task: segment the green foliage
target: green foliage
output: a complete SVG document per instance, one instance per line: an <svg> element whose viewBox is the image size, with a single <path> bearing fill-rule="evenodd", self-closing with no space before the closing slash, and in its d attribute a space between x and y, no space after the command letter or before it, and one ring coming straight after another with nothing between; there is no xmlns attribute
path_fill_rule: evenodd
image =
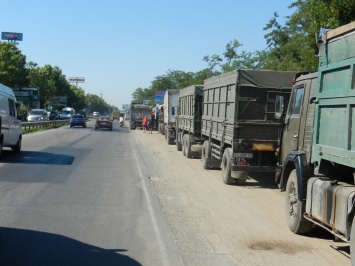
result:
<svg viewBox="0 0 355 266"><path fill-rule="evenodd" d="M327 28L332 29L351 22L355 19L355 1L351 0L299 0L290 4L290 8L295 8L296 10L288 19L285 26L281 26L277 21L278 17L276 13L263 30L269 31L265 36L269 48L268 55L265 61L264 67L269 69L280 70L309 71L316 71L318 66L318 60L314 55L316 48L316 36L318 36L320 28Z"/></svg>
<svg viewBox="0 0 355 266"><path fill-rule="evenodd" d="M27 79L28 73L26 67L26 56L22 54L20 50L16 46L15 44L8 42L0 42L0 83L5 85L11 88L16 88L23 87L28 85L28 77Z"/></svg>
<svg viewBox="0 0 355 266"><path fill-rule="evenodd" d="M85 101L85 105L93 112L99 112L102 114L106 113L108 114L112 112L113 108L108 104L100 97L94 94L86 94Z"/></svg>

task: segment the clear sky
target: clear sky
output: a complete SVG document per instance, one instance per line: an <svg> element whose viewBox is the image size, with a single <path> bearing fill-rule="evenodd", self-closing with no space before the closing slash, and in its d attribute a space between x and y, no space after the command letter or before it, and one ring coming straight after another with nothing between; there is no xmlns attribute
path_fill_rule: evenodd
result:
<svg viewBox="0 0 355 266"><path fill-rule="evenodd" d="M277 11L281 22L294 11L287 8L294 0L252 0L246 1L236 0L87 0L0 0L0 31L23 33L23 41L17 46L27 58L27 62L34 61L40 66L49 65L58 66L66 77L84 77L86 82L77 84L87 93L101 95L106 102L119 108L131 102L131 95L138 87L147 88L155 78L166 74L168 70L176 70L196 72L206 68L208 64L202 59L206 55L222 55L228 42L236 39L244 45L237 51L252 52L266 48L263 29Z"/></svg>

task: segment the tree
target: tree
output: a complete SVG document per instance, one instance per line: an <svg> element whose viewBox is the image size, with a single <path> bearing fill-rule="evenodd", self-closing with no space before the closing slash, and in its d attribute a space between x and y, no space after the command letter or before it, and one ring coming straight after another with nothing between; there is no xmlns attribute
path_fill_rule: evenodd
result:
<svg viewBox="0 0 355 266"><path fill-rule="evenodd" d="M243 45L236 39L226 44L226 50L223 54L227 61L226 63L222 65L222 70L223 68L224 72L228 72L232 70L233 70L232 65L232 61L241 57L237 54L237 49Z"/></svg>
<svg viewBox="0 0 355 266"><path fill-rule="evenodd" d="M265 61L265 67L277 70L312 71L316 71L318 67L318 59L314 55L316 48L316 36L318 36L320 28L328 28L330 29L338 27L353 21L355 17L355 1L351 0L299 0L291 3L290 8L296 8L296 10L286 21L285 26L281 26L277 21L278 16L276 12L273 17L263 30L270 31L265 36L269 48L267 57Z"/></svg>
<svg viewBox="0 0 355 266"><path fill-rule="evenodd" d="M40 104L42 107L47 109L50 103L50 98L58 96L64 96L68 98L68 106L72 106L74 109L74 105L70 105L74 103L74 99L70 99L70 97L74 96L70 89L70 85L63 74L61 69L57 66L53 67L50 65L46 65L43 67L39 67L35 62L28 62L28 68L29 74L30 86L34 87L38 87L40 91Z"/></svg>
<svg viewBox="0 0 355 266"><path fill-rule="evenodd" d="M216 66L220 66L222 61L223 61L219 55L214 54L211 56L204 56L203 60L207 62L208 64L209 69L209 73L212 74L214 69ZM210 78L212 76L211 74Z"/></svg>
<svg viewBox="0 0 355 266"><path fill-rule="evenodd" d="M77 88L76 86L72 85L70 87L70 92L68 100L68 105L73 107L76 110L82 110L86 107L85 98L85 91L81 88Z"/></svg>
<svg viewBox="0 0 355 266"><path fill-rule="evenodd" d="M92 111L96 111L102 113L100 114L110 113L113 111L112 107L108 104L100 97L94 94L87 94L85 98L85 105Z"/></svg>
<svg viewBox="0 0 355 266"><path fill-rule="evenodd" d="M11 88L27 87L29 82L27 76L28 76L28 72L26 68L26 56L22 54L20 50L16 46L15 44L8 42L0 42L0 83L1 83Z"/></svg>

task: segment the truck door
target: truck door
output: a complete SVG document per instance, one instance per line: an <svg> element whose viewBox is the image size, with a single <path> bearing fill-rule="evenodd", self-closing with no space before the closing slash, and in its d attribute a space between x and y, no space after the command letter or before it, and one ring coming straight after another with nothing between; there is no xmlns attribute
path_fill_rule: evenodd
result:
<svg viewBox="0 0 355 266"><path fill-rule="evenodd" d="M285 119L285 125L283 133L282 144L282 156L284 162L285 158L290 152L298 150L299 139L300 129L300 121L301 116L303 99L304 91L304 84L299 85L301 86L294 87L289 104L287 112Z"/></svg>

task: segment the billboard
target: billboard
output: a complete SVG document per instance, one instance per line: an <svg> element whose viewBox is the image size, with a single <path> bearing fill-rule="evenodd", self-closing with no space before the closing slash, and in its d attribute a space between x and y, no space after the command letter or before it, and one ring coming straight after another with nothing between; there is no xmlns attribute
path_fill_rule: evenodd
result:
<svg viewBox="0 0 355 266"><path fill-rule="evenodd" d="M51 105L58 106L62 105L65 106L67 105L67 97L55 96L57 97L51 97L50 100Z"/></svg>
<svg viewBox="0 0 355 266"><path fill-rule="evenodd" d="M2 40L15 41L23 41L23 35L22 33L6 32L2 32L1 37Z"/></svg>
<svg viewBox="0 0 355 266"><path fill-rule="evenodd" d="M80 83L85 83L85 78L83 77L69 77L69 82Z"/></svg>
<svg viewBox="0 0 355 266"><path fill-rule="evenodd" d="M157 90L156 92L155 90L154 100L156 104L160 104L163 103L164 98L165 90Z"/></svg>
<svg viewBox="0 0 355 266"><path fill-rule="evenodd" d="M25 87L26 88L14 89L13 90L13 91L17 100L17 101L26 102L39 102L39 88L35 88Z"/></svg>

